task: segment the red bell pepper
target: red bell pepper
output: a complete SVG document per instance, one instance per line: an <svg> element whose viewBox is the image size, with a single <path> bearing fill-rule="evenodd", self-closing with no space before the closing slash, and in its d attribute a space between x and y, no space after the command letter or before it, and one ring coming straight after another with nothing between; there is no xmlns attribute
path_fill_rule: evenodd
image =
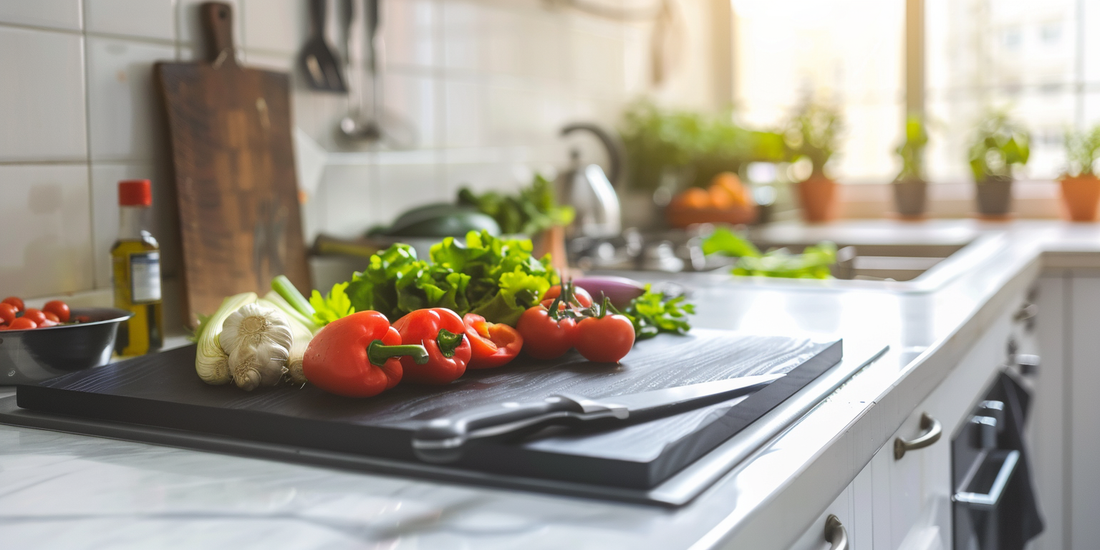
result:
<svg viewBox="0 0 1100 550"><path fill-rule="evenodd" d="M472 356L467 367L471 369L483 369L500 367L514 359L522 349L523 339L517 330L507 324L487 322L484 317L469 312L462 318L466 328L465 333L471 344Z"/></svg>
<svg viewBox="0 0 1100 550"><path fill-rule="evenodd" d="M402 379L402 363L397 357L405 357L412 361L426 362L428 358L427 350L421 345L402 345L401 335L389 323L385 316L375 311L363 311L341 318L326 325L310 342L303 357L303 372L307 380L323 390L336 394L351 397L370 397L394 386Z"/></svg>
<svg viewBox="0 0 1100 550"><path fill-rule="evenodd" d="M465 371L471 357L471 346L469 340L464 337L465 329L462 319L454 312L445 308L432 308L412 311L395 322L393 326L400 334L404 344L419 344L426 348L429 358L427 362L417 363L410 357L401 358L401 363L404 370L404 380L415 383L443 385L459 378Z"/></svg>

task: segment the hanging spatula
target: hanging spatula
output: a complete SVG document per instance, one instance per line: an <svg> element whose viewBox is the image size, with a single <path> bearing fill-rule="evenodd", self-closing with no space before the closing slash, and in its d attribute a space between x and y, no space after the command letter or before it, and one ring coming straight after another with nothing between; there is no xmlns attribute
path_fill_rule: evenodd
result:
<svg viewBox="0 0 1100 550"><path fill-rule="evenodd" d="M309 86L315 90L339 93L345 93L347 88L336 58L325 39L326 15L327 0L310 0L310 9L311 27L310 36L301 51L299 58L299 64Z"/></svg>

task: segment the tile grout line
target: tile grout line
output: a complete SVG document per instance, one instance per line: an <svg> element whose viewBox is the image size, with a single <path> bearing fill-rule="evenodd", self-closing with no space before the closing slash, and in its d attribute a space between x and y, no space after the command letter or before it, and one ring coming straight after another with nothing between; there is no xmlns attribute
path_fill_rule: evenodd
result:
<svg viewBox="0 0 1100 550"><path fill-rule="evenodd" d="M91 81L90 60L87 29L87 14L88 4L86 0L82 0L80 4L81 28L82 28L81 41L82 66L84 87L83 92L85 110L86 162L86 181L88 201L88 226L89 251L92 262L92 270L90 286L87 290L97 290L97 278L99 271L99 265L103 260L97 257L96 240L95 195L93 182L92 163L91 105L90 96Z"/></svg>

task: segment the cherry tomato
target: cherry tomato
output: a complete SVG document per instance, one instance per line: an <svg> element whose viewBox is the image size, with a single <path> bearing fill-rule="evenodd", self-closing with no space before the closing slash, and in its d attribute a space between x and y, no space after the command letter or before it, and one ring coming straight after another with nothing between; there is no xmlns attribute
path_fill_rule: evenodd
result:
<svg viewBox="0 0 1100 550"><path fill-rule="evenodd" d="M578 302L583 309L589 307L594 303L592 296L584 289L573 285L573 293L574 301ZM542 298L542 301L548 300L552 300L560 295L561 291L561 285L556 285L549 288Z"/></svg>
<svg viewBox="0 0 1100 550"><path fill-rule="evenodd" d="M91 317L86 315L80 315L75 318L76 323L86 323L91 322Z"/></svg>
<svg viewBox="0 0 1100 550"><path fill-rule="evenodd" d="M46 319L45 314L40 310L33 308L29 308L24 311L22 318L28 319L36 323L36 325L41 325Z"/></svg>
<svg viewBox="0 0 1100 550"><path fill-rule="evenodd" d="M60 322L59 317L53 313L49 311L43 311L43 315L45 316L46 320L56 324Z"/></svg>
<svg viewBox="0 0 1100 550"><path fill-rule="evenodd" d="M68 322L71 314L69 306L65 302L58 300L54 300L46 303L42 309L45 312L54 314L57 317L56 322Z"/></svg>
<svg viewBox="0 0 1100 550"><path fill-rule="evenodd" d="M576 338L577 326L573 319L566 317L556 320L550 316L549 309L540 305L529 308L521 315L516 327L523 339L523 351L532 357L540 359L551 359L561 356L573 347Z"/></svg>
<svg viewBox="0 0 1100 550"><path fill-rule="evenodd" d="M1 301L4 303L10 304L18 311L24 311L24 304L23 300L17 297L8 297Z"/></svg>
<svg viewBox="0 0 1100 550"><path fill-rule="evenodd" d="M10 324L16 317L17 310L14 306L8 303L0 303L0 321L6 324Z"/></svg>
<svg viewBox="0 0 1100 550"><path fill-rule="evenodd" d="M499 367L506 364L516 357L523 347L523 338L515 328L503 323L490 323L481 316L472 313L468 313L462 318L466 328L466 335L471 345L472 355L466 368L473 369L482 369Z"/></svg>
<svg viewBox="0 0 1100 550"><path fill-rule="evenodd" d="M26 317L21 317L14 320L9 326L9 330L15 330L34 329L38 326L36 322Z"/></svg>
<svg viewBox="0 0 1100 550"><path fill-rule="evenodd" d="M616 363L626 356L634 344L635 334L633 325L629 319L622 315L613 314L600 317L588 317L580 321L577 326L577 336L575 345L579 353L588 360L593 362Z"/></svg>

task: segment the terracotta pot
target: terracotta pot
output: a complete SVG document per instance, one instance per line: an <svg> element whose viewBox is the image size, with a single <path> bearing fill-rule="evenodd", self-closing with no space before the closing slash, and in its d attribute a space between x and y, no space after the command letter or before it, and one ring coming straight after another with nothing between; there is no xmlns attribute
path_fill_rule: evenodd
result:
<svg viewBox="0 0 1100 550"><path fill-rule="evenodd" d="M893 186L895 198L896 209L899 215L904 218L918 218L924 215L926 207L926 196L927 182L919 178L908 178L895 181Z"/></svg>
<svg viewBox="0 0 1100 550"><path fill-rule="evenodd" d="M812 175L810 178L798 184L798 190L804 221L811 223L821 223L835 219L837 207L836 192L836 182L823 175Z"/></svg>
<svg viewBox="0 0 1100 550"><path fill-rule="evenodd" d="M1100 205L1100 178L1091 174L1084 174L1080 176L1072 177L1068 176L1061 179L1062 198L1067 210L1069 217L1072 221L1098 221L1098 205Z"/></svg>
<svg viewBox="0 0 1100 550"><path fill-rule="evenodd" d="M532 255L536 258L541 258L547 253L551 254L551 265L560 272L564 272L568 266L568 261L565 242L565 231L563 227L559 226L555 226L537 235L532 239L533 245L533 251Z"/></svg>
<svg viewBox="0 0 1100 550"><path fill-rule="evenodd" d="M1011 177L995 176L988 176L976 185L976 196L979 215L993 217L1002 217L1008 214L1011 210L1012 195L1011 190L1013 181Z"/></svg>

